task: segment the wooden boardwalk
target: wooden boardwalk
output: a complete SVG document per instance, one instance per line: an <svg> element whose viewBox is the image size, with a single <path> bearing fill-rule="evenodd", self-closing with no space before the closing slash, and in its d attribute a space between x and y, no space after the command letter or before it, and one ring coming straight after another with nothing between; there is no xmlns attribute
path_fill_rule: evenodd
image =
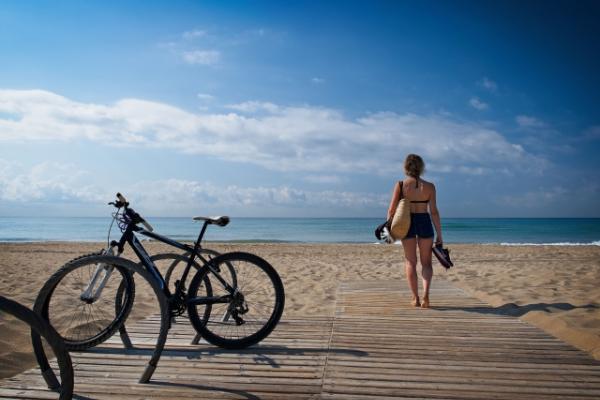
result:
<svg viewBox="0 0 600 400"><path fill-rule="evenodd" d="M207 344L190 345L194 332L185 320L175 324L169 336L166 349L150 384L137 384L149 357L158 327L158 319L153 317L128 327L135 349L126 351L116 336L107 343L91 351L72 354L75 368L75 398L86 399L180 399L397 399L401 398L474 399L600 399L600 362L517 318L500 315L497 310L467 295L447 282L437 280L432 295L432 309L426 310L409 307L406 283L398 281L342 283L338 291L335 314L332 318L310 317L282 320L278 327L261 345L242 351L226 351ZM57 398L56 393L48 391L38 370L30 370L13 378L0 381L0 398Z"/></svg>

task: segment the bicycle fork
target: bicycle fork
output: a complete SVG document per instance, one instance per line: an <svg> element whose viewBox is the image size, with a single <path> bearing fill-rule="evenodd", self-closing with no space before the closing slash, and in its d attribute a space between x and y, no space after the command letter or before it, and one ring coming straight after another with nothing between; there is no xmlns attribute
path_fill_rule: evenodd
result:
<svg viewBox="0 0 600 400"><path fill-rule="evenodd" d="M100 296L114 269L114 266L103 263L99 263L96 267L95 271L90 280L90 281L80 296L80 300L90 304L94 303ZM111 248L103 251L103 255L113 255L113 250Z"/></svg>

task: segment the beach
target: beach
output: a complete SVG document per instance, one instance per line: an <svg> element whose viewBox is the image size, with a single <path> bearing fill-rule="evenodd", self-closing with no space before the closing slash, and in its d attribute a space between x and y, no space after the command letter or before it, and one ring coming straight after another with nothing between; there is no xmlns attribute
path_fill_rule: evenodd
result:
<svg viewBox="0 0 600 400"><path fill-rule="evenodd" d="M447 271L434 259L434 278L431 295L431 306L436 308L436 280L443 279L493 306L493 312L518 317L583 350L600 361L600 246L511 246L464 244L449 244L455 267ZM208 243L206 247L222 252L233 251L245 251L257 254L269 261L278 271L284 283L286 294L286 303L283 319L302 316L330 316L334 313L337 287L342 281L399 280L405 285L401 245L359 244ZM41 242L37 243L0 243L0 293L31 308L39 290L50 275L68 260L83 254L100 251L102 243ZM8 377L36 365L29 343L29 330L24 324L2 315L0 321L0 377ZM136 300L130 319L139 319L156 312L157 306L148 286L136 280ZM144 242L151 255L171 251L166 245ZM124 257L133 258L131 253L125 252ZM428 311L415 308L415 313Z"/></svg>

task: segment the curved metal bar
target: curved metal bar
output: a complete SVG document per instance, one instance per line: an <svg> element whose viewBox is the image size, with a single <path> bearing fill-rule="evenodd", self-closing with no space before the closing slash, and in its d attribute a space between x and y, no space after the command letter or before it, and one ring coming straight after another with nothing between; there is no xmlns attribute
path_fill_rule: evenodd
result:
<svg viewBox="0 0 600 400"><path fill-rule="evenodd" d="M119 333L121 340L123 344L126 349L132 349L133 345L131 341L125 325L126 323L126 319L119 328ZM116 294L115 309L115 313L118 314L123 304L124 281L122 281L118 289Z"/></svg>
<svg viewBox="0 0 600 400"><path fill-rule="evenodd" d="M161 314L161 321L159 333L153 354L146 367L144 372L140 378L139 383L145 383L149 382L161 356L163 350L166 343L168 332L170 328L170 310L166 296L153 277L150 273L140 268L140 266L132 261L116 257L115 258L125 261L127 265L124 265L132 274L137 273L149 283L155 292L157 300L159 303Z"/></svg>
<svg viewBox="0 0 600 400"><path fill-rule="evenodd" d="M36 338L39 343L39 348L34 347L35 354L44 379L50 389L61 391L59 399L72 399L74 381L72 364L70 356L59 334L41 317L29 309L14 301L0 295L0 310L4 311L14 316L29 325L31 329L32 339ZM57 359L60 370L61 381L59 382L54 372L50 366L41 342L41 336L45 339L52 349Z"/></svg>
<svg viewBox="0 0 600 400"><path fill-rule="evenodd" d="M151 274L132 261L120 257L107 255L96 256L99 261L108 264L117 265L126 269L132 274L137 273L151 286L155 293L160 308L161 318L160 330L153 354L147 365L145 370L138 383L147 383L151 378L160 358L166 342L168 332L170 328L170 311L168 301L165 295ZM47 364L47 360L39 335L32 335L32 342L36 356ZM40 316L47 298L41 298L38 294L34 307L34 312Z"/></svg>

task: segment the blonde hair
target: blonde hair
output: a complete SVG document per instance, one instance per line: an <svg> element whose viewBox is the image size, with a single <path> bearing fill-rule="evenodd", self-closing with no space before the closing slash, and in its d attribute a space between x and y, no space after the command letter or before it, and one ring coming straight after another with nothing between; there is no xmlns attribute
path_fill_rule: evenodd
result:
<svg viewBox="0 0 600 400"><path fill-rule="evenodd" d="M411 177L418 178L422 175L425 169L425 164L423 160L419 155L413 154L409 154L406 158L404 163L404 167L406 175Z"/></svg>

